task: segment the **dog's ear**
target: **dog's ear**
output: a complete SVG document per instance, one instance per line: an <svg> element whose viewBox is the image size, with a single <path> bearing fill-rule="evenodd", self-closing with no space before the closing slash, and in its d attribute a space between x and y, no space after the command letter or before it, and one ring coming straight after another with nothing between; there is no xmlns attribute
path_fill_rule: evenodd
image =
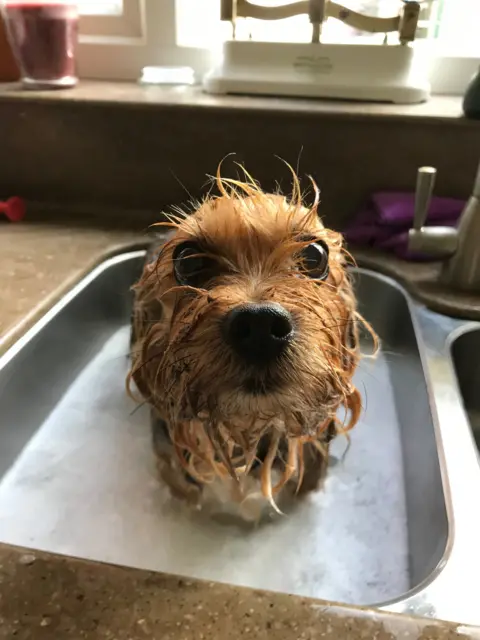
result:
<svg viewBox="0 0 480 640"><path fill-rule="evenodd" d="M147 377L145 374L145 368L138 357L133 358L133 363L127 380L128 390L132 398L133 397L138 401L144 400L149 401L151 395L149 390ZM141 396L141 399L135 398L131 384L132 380Z"/></svg>
<svg viewBox="0 0 480 640"><path fill-rule="evenodd" d="M343 345L343 365L346 372L353 373L358 360L359 338L356 313L355 311L351 311L347 320L344 326Z"/></svg>
<svg viewBox="0 0 480 640"><path fill-rule="evenodd" d="M164 316L163 303L153 295L154 290L146 284L154 268L155 256L148 252L142 276L139 282L134 288L134 294L135 298L131 317L130 350L132 366L130 376L143 398L148 400L150 396L149 383L149 363L141 361L146 357L143 351L143 340L153 326L161 322Z"/></svg>
<svg viewBox="0 0 480 640"><path fill-rule="evenodd" d="M359 339L355 313L351 313L345 327L345 337L344 335L345 344L348 348L354 350L358 348L359 344Z"/></svg>
<svg viewBox="0 0 480 640"><path fill-rule="evenodd" d="M136 292L136 299L133 306L131 317L131 326L130 347L133 348L140 336L144 336L152 324L160 322L164 314L162 302L156 298L147 300L145 296L142 297L140 293Z"/></svg>
<svg viewBox="0 0 480 640"><path fill-rule="evenodd" d="M155 296L155 288L152 284L151 278L154 276L155 265L165 242L173 236L172 232L165 234L157 234L149 246L146 253L141 276L137 284L133 286L134 299L131 317L131 325L130 348L132 349L140 336L144 336L146 332L152 324L161 320L163 315L163 305Z"/></svg>

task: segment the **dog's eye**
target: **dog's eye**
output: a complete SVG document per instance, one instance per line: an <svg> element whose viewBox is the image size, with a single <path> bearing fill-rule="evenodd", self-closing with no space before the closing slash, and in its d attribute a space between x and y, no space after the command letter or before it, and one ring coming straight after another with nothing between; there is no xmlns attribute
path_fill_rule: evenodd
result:
<svg viewBox="0 0 480 640"><path fill-rule="evenodd" d="M321 241L316 241L303 248L299 256L302 270L313 279L324 280L328 276L329 270L329 253L328 246Z"/></svg>
<svg viewBox="0 0 480 640"><path fill-rule="evenodd" d="M177 246L174 250L173 254L174 274L177 281L180 285L196 287L203 287L215 274L215 263L213 259L203 253L201 248L195 243L191 242L186 242Z"/></svg>

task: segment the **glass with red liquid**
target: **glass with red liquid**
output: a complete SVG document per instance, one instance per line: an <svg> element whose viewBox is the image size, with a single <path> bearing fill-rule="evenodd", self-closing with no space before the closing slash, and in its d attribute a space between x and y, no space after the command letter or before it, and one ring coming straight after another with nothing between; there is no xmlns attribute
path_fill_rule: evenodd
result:
<svg viewBox="0 0 480 640"><path fill-rule="evenodd" d="M77 3L70 0L0 0L1 6L10 43L20 69L24 85L34 88L61 88L74 86L77 82L75 56L78 37L78 10Z"/></svg>

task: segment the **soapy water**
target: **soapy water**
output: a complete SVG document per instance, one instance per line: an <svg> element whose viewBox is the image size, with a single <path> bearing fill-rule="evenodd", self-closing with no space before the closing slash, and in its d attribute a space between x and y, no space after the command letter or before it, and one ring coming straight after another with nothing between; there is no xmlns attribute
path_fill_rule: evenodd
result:
<svg viewBox="0 0 480 640"><path fill-rule="evenodd" d="M363 360L355 379L367 407L360 422L351 433L351 445L345 457L346 438L337 437L332 444L330 466L323 490L305 497L292 512L257 528L220 524L172 499L167 488L159 481L152 449L148 407L137 408L124 392L130 327L126 326L112 335L98 354L87 365L39 429L0 484L0 541L99 561L354 604L371 604L397 597L409 588L407 525L400 431L390 379L388 358L382 353L374 360Z"/></svg>

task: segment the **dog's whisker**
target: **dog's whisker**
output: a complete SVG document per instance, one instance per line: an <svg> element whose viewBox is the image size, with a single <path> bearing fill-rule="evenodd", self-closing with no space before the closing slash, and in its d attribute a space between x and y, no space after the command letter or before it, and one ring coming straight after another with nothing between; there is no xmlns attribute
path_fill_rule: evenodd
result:
<svg viewBox="0 0 480 640"><path fill-rule="evenodd" d="M131 416L135 415L138 411L148 403L148 400L144 400L144 401L139 403L130 413L129 415Z"/></svg>

